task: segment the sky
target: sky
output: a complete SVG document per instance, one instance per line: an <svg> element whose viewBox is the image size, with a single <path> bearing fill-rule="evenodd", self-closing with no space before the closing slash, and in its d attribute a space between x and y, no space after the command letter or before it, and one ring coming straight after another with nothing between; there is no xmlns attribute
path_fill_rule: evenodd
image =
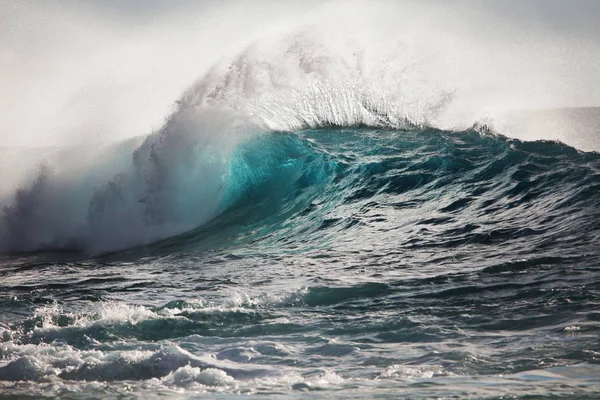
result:
<svg viewBox="0 0 600 400"><path fill-rule="evenodd" d="M600 67L600 0L561 0L359 1L188 1L146 0L62 1L0 0L0 146L48 146L80 141L109 140L147 134L160 128L181 93L220 59L238 51L248 44L303 24L338 24L339 29L374 31L370 38L380 38L375 31L386 30L386 40L392 42L412 25L419 36L431 35L433 41L448 36L455 42L451 50L457 53L455 67L467 71L459 85L478 102L517 108L600 106ZM510 74L514 88L505 84ZM361 18L370 19L368 24L360 23ZM509 91L519 90L512 99Z"/></svg>

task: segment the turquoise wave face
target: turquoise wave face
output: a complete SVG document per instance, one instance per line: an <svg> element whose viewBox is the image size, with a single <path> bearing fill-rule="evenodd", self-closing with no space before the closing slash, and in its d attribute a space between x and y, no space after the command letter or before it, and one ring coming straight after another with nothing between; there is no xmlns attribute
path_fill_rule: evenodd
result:
<svg viewBox="0 0 600 400"><path fill-rule="evenodd" d="M339 166L338 162L316 145L301 136L284 133L265 134L246 142L239 146L234 152L231 160L229 178L222 207L226 213L226 217L231 218L231 213L238 214L232 223L240 225L257 224L267 224L275 219L279 220L291 217L302 210L331 185Z"/></svg>
<svg viewBox="0 0 600 400"><path fill-rule="evenodd" d="M515 251L533 245L540 253L549 250L545 244L566 240L565 232L575 232L569 249L590 246L597 236L600 175L600 155L593 153L583 153L557 142L523 142L492 134L484 129L474 129L462 132L448 132L432 129L406 131L365 129L312 130L295 133L266 133L241 143L234 151L230 162L228 182L218 216L208 224L194 231L157 244L151 251L179 248L235 247L254 242L261 251L304 251L340 243L360 249L370 246L376 248L391 235L399 250L419 253L432 248L445 248L456 254L460 249L479 246L484 255L492 257L495 250L485 250L492 244L514 247Z"/></svg>

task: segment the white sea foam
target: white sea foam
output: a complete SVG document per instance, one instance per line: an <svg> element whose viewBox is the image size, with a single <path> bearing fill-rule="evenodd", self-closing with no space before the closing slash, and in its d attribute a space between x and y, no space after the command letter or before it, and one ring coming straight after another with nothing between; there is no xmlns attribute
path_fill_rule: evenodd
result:
<svg viewBox="0 0 600 400"><path fill-rule="evenodd" d="M188 366L184 366L177 369L162 379L162 382L168 385L173 385L185 387L189 387L194 384L198 384L208 386L227 386L234 383L235 379L228 375L224 371L213 368L202 369Z"/></svg>

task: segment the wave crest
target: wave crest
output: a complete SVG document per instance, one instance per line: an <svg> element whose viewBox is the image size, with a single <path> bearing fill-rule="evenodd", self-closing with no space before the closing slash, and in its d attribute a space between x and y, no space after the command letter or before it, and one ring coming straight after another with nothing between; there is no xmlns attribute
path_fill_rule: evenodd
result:
<svg viewBox="0 0 600 400"><path fill-rule="evenodd" d="M239 226L258 226L262 235L316 202L328 209L349 199L368 198L384 192L397 194L428 185L463 169L468 172L481 167L488 157L497 157L494 148L500 148L519 162L526 162L508 148L505 139L490 138L492 131L483 124L463 132L439 131L432 128L437 117L453 102L453 92L446 85L428 81L423 84L420 68L407 62L401 51L389 53L384 63L365 62L367 51L341 51L304 33L288 36L274 43L256 44L241 52L230 62L217 65L186 92L162 128L143 139L134 139L98 150L72 149L57 153L49 160L33 182L17 191L11 200L4 205L0 229L0 251L73 250L95 253L103 253L151 243L191 231L212 221L221 233L232 229L222 227L225 221L239 233ZM293 135L263 132L294 132L327 127L352 128L347 136L342 134L321 146L316 135L301 133ZM411 148L418 150L409 169L386 167L390 152L402 153ZM452 152L448 149L461 147L461 141L472 142L482 158L475 165L468 153ZM286 233L301 229L305 222L287 224ZM389 138L374 130L355 129L366 127L389 130ZM574 152L563 145L556 151ZM253 198L257 204L243 203L246 198ZM396 140L404 131L408 140Z"/></svg>

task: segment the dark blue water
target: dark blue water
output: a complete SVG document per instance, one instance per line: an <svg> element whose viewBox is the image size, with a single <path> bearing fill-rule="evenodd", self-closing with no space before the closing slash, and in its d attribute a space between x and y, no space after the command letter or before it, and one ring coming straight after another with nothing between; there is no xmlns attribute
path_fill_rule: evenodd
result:
<svg viewBox="0 0 600 400"><path fill-rule="evenodd" d="M32 211L43 209L58 186L49 177L21 193L16 202L3 213L14 233L0 262L0 386L3 396L25 398L189 397L232 398L245 393L267 397L404 398L487 398L516 397L597 398L600 372L600 154L583 152L557 142L514 140L495 134L483 126L456 133L423 127L403 130L340 128L258 134L236 143L225 158L216 160L202 142L185 143L190 152L175 160L160 142L145 144L117 167L136 171L96 186L93 174L86 174L89 188L68 197L71 202L92 194L80 213L87 227L76 240ZM134 211L128 204L140 204L148 233L139 244L113 251L114 243L130 239L126 224L114 231L105 227L106 221L127 220ZM207 220L170 236L161 227L193 218L196 209ZM210 181L180 178L210 174L221 177ZM219 194L214 202L201 197L209 191ZM198 184L200 194L184 193ZM195 158L214 161L197 165ZM69 221L69 232L78 232Z"/></svg>

